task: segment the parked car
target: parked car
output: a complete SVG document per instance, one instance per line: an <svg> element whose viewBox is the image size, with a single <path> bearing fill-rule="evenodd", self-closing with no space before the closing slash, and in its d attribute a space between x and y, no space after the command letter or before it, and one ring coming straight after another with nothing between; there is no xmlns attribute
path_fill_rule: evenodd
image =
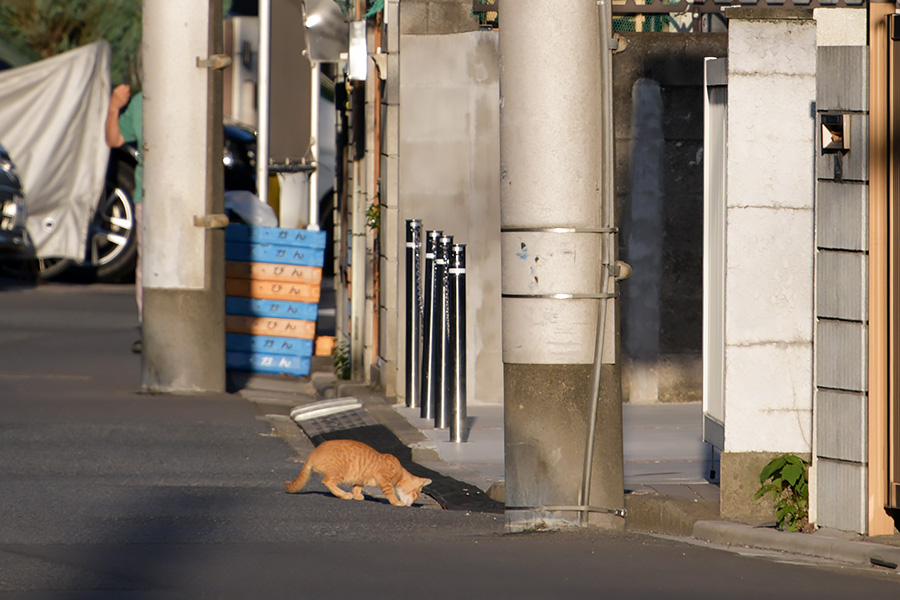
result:
<svg viewBox="0 0 900 600"><path fill-rule="evenodd" d="M139 155L134 146L126 145L111 151L107 170L106 183L90 224L86 246L86 256L82 263L68 259L54 258L38 258L37 265L39 276L44 279L58 278L76 266L89 271L92 279L104 282L114 282L128 279L133 276L137 255L133 200L134 182L134 172ZM225 190L245 190L256 193L255 167L256 147L256 133L252 128L229 121L224 124L224 141L223 162L225 173Z"/></svg>
<svg viewBox="0 0 900 600"><path fill-rule="evenodd" d="M25 199L20 180L15 165L6 150L0 145L0 253L4 256L14 255L19 256L30 249L30 241L25 227L26 213Z"/></svg>

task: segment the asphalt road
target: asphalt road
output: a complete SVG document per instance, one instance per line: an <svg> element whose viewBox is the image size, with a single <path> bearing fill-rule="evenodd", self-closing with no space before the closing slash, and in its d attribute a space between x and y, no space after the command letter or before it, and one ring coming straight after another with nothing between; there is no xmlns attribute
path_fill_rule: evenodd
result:
<svg viewBox="0 0 900 600"><path fill-rule="evenodd" d="M899 598L900 577L878 571L792 564L792 557L751 557L667 539L634 534L590 531L504 535L502 516L438 510L431 505L400 509L376 500L354 502L335 499L317 482L299 495L284 494L281 483L297 475L304 443L288 444L279 434L283 420L276 407L257 405L235 395L170 396L139 394L140 357L129 352L137 331L131 286L73 285L23 286L0 282L0 598L261 598L272 595L306 598L364 597L481 598Z"/></svg>

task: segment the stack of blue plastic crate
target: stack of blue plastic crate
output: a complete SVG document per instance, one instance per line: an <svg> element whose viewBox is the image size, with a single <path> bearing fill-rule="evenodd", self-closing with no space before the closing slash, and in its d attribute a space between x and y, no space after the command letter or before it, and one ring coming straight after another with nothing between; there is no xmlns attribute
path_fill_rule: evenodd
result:
<svg viewBox="0 0 900 600"><path fill-rule="evenodd" d="M309 374L320 294L326 232L230 224L226 229L226 366L229 370L268 373L301 377Z"/></svg>

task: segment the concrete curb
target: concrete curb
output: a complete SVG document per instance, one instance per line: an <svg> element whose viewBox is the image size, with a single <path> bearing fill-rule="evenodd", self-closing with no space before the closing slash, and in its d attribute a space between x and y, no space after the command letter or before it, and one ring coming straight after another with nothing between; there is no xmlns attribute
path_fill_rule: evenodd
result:
<svg viewBox="0 0 900 600"><path fill-rule="evenodd" d="M718 515L718 505L714 503L701 502L664 496L625 494L625 507L627 511L626 522L626 529L634 531L647 531L682 536L691 536L696 522L703 520L714 520Z"/></svg>
<svg viewBox="0 0 900 600"><path fill-rule="evenodd" d="M739 545L835 560L856 565L876 565L894 569L900 564L900 549L870 542L844 540L811 534L785 532L724 521L702 520L694 523L692 535L695 539L726 545Z"/></svg>

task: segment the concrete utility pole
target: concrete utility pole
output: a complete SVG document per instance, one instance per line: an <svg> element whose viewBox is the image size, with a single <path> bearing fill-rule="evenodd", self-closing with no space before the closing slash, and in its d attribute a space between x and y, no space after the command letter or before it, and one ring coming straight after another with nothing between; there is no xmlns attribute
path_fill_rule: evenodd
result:
<svg viewBox="0 0 900 600"><path fill-rule="evenodd" d="M222 4L219 0L163 1L156 0L143 2L144 115L144 172L143 255L144 307L143 340L143 388L152 391L175 392L220 392L225 390L224 321L224 224L222 157L223 119L222 94L222 50Z"/></svg>
<svg viewBox="0 0 900 600"><path fill-rule="evenodd" d="M624 507L621 405L621 393L615 356L617 340L615 310L607 310L602 366L592 384L599 314L616 284L603 264L614 261L613 244L604 245L612 216L602 214L603 189L612 181L603 171L603 135L611 135L601 105L606 79L601 71L600 52L607 51L599 36L598 7L594 1L546 0L539 2L505 2L500 39L501 226L507 529L512 531L577 522L590 513L590 523L621 530L625 524L618 511ZM593 391L600 386L592 460L585 460ZM590 512L584 510L587 498L581 487L589 480ZM585 465L593 465L585 478Z"/></svg>

